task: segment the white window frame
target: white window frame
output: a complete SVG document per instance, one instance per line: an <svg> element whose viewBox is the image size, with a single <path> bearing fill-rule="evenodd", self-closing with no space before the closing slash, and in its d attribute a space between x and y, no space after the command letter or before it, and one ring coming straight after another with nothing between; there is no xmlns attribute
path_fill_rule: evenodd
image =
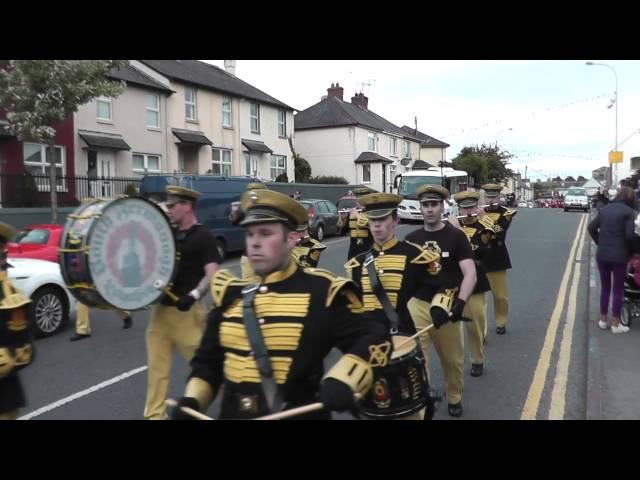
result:
<svg viewBox="0 0 640 480"><path fill-rule="evenodd" d="M233 157L231 149L212 148L212 174L219 176L232 176L232 157ZM213 165L218 165L220 169L220 173L213 173ZM214 160L214 156L215 152L219 152L219 160ZM225 154L228 154L228 161L225 161ZM228 174L225 174L225 167L228 167Z"/></svg>
<svg viewBox="0 0 640 480"><path fill-rule="evenodd" d="M135 174L144 174L148 172L157 173L162 172L162 159L161 155L157 154L146 154L138 152L134 152L131 159L132 161L132 172ZM134 167L133 158L135 156L143 156L143 165L144 165L143 169L136 168ZM149 166L149 160L148 162L149 157L158 157L158 169L150 169Z"/></svg>
<svg viewBox="0 0 640 480"><path fill-rule="evenodd" d="M392 137L391 139L390 137L390 156L393 157L397 157L397 139Z"/></svg>
<svg viewBox="0 0 640 480"><path fill-rule="evenodd" d="M197 89L189 87L185 87L185 119L192 121L197 121ZM192 90L193 94L193 101L189 101L187 98L187 92ZM193 117L189 117L187 114L188 108L189 106L193 107Z"/></svg>
<svg viewBox="0 0 640 480"><path fill-rule="evenodd" d="M46 155L49 145L32 142L23 142L23 166L40 167L41 169L41 175L49 177L46 170L49 165ZM57 181L62 182L56 184L56 191L61 192L67 192L66 179L61 177L66 177L65 147L60 145L54 145L54 148L61 151L61 162L55 164L56 169L60 168L62 172L61 176L56 178ZM25 159L25 147L28 146L39 146L41 162L30 162ZM37 187L39 192L50 192L50 184L43 184L40 182L36 182Z"/></svg>
<svg viewBox="0 0 640 480"><path fill-rule="evenodd" d="M152 112L157 113L157 125L148 125L148 116L145 120L147 128L159 129L161 121L160 114L160 96L155 94L147 94L147 102L149 97L156 97L156 103L157 107L155 108L149 107L148 102L145 110L148 112Z"/></svg>
<svg viewBox="0 0 640 480"><path fill-rule="evenodd" d="M287 138L286 127L286 111L284 110L278 110L278 134L279 138ZM283 133L280 133L282 129Z"/></svg>
<svg viewBox="0 0 640 480"><path fill-rule="evenodd" d="M367 163L363 164L362 165L362 183L371 183L371 164ZM369 179L367 181L365 178L365 167L367 171Z"/></svg>
<svg viewBox="0 0 640 480"><path fill-rule="evenodd" d="M272 153L270 161L270 172L271 180L275 180L279 175L283 173L287 174L287 157L284 155L273 155ZM282 167L277 164L280 159L284 162ZM275 165L273 164L275 160Z"/></svg>
<svg viewBox="0 0 640 480"><path fill-rule="evenodd" d="M260 134L260 105L259 103L251 102L250 105L250 128L252 133ZM254 118L256 121L257 127L258 128L254 130L253 123ZM252 109L253 106L257 107L256 108L256 115L253 114Z"/></svg>
<svg viewBox="0 0 640 480"><path fill-rule="evenodd" d="M404 158L410 158L411 154L411 149L410 142L406 140L404 142Z"/></svg>
<svg viewBox="0 0 640 480"><path fill-rule="evenodd" d="M96 117L97 121L108 122L113 122L113 105L112 98L103 96L99 96L101 97L96 97ZM109 118L104 117L100 117L100 109L99 107L100 103L106 103L108 107L109 113Z"/></svg>
<svg viewBox="0 0 640 480"><path fill-rule="evenodd" d="M378 136L377 134L372 132L368 132L368 142L367 147L368 151L377 152L378 150ZM373 149L371 148L370 143L371 140L373 140Z"/></svg>
<svg viewBox="0 0 640 480"><path fill-rule="evenodd" d="M232 108L232 97L224 97L222 103L222 126L228 128L233 127ZM228 115L228 123L225 123L225 115ZM225 109L226 102L228 102L228 109Z"/></svg>

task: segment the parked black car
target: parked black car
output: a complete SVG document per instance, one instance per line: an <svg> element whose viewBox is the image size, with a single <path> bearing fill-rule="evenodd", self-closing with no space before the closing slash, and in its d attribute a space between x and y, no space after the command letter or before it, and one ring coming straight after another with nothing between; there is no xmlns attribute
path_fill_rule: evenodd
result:
<svg viewBox="0 0 640 480"><path fill-rule="evenodd" d="M337 207L331 202L327 200L317 199L306 199L299 202L304 206L308 213L309 234L321 242L326 235L339 235L340 233L338 226L339 213Z"/></svg>

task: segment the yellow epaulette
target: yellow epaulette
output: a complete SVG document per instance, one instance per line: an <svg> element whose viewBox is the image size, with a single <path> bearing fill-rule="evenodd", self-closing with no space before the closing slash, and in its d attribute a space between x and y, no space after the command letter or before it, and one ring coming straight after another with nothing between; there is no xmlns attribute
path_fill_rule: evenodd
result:
<svg viewBox="0 0 640 480"><path fill-rule="evenodd" d="M362 212L358 215L357 219L356 224L358 228L364 228L368 226L368 217L366 213Z"/></svg>
<svg viewBox="0 0 640 480"><path fill-rule="evenodd" d="M479 219L479 221L483 227L492 231L494 231L494 224L493 220L489 217L487 216L483 216L483 217Z"/></svg>
<svg viewBox="0 0 640 480"><path fill-rule="evenodd" d="M415 264L429 264L440 259L440 255L436 252L429 250L424 249L418 245L412 243L410 242L406 242L415 246L421 250L420 254L413 259L410 263Z"/></svg>
<svg viewBox="0 0 640 480"><path fill-rule="evenodd" d="M309 248L317 250L323 250L327 248L327 246L312 238L310 240L311 246L310 244Z"/></svg>
<svg viewBox="0 0 640 480"><path fill-rule="evenodd" d="M325 278L331 282L325 304L325 307L329 307L333 302L337 294L344 287L348 285L353 286L354 290L357 291L357 287L355 283L347 278L341 277L328 270L317 268L306 268L302 271L309 274Z"/></svg>
<svg viewBox="0 0 640 480"><path fill-rule="evenodd" d="M217 307L221 305L227 290L230 286L237 287L243 287L255 283L256 278L252 277L241 279L233 275L229 270L223 269L224 270L219 270L211 277L210 289L214 304Z"/></svg>
<svg viewBox="0 0 640 480"><path fill-rule="evenodd" d="M9 279L4 276L0 278L2 286L2 299L0 302L0 309L5 310L15 309L32 302L31 300L25 296L15 288ZM6 272L4 272L6 276Z"/></svg>
<svg viewBox="0 0 640 480"><path fill-rule="evenodd" d="M513 216L519 212L516 209L506 208L504 212L503 213L504 216L509 217Z"/></svg>
<svg viewBox="0 0 640 480"><path fill-rule="evenodd" d="M356 257L354 257L344 264L344 268L347 269L352 269L357 267L361 265L356 259Z"/></svg>

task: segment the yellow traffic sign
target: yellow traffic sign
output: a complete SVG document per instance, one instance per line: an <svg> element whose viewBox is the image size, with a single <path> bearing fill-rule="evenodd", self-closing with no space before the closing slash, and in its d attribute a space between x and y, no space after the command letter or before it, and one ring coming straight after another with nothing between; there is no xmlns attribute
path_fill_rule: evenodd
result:
<svg viewBox="0 0 640 480"><path fill-rule="evenodd" d="M610 151L608 157L608 163L610 164L619 163L623 163L623 152L621 151Z"/></svg>

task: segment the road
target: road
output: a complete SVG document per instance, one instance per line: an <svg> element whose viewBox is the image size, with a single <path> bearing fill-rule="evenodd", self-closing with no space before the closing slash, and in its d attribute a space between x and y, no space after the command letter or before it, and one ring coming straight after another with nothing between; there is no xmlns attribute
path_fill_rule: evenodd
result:
<svg viewBox="0 0 640 480"><path fill-rule="evenodd" d="M486 347L485 374L477 379L469 376L470 360L465 359L464 414L460 419L543 419L552 418L585 419L586 363L586 315L589 269L586 235L586 215L557 209L520 209L509 232L508 241L513 267L509 272L510 293L510 313L506 336L496 336L491 299L489 310L490 327ZM142 419L146 388L146 353L144 333L148 320L148 311L135 312L133 329L123 330L119 319L112 313L94 310L91 315L93 334L89 339L74 343L67 341L74 331L72 325L57 335L36 341L37 356L34 364L21 372L29 404L21 413L22 419L86 419L125 420ZM326 238L327 250L323 253L319 266L343 275L348 243L347 237ZM189 369L186 361L176 352L172 368L169 397L176 398L181 396ZM431 384L442 391L443 382L437 357L431 353ZM239 275L239 257L226 260L223 266ZM421 225L403 225L397 230L400 238ZM450 420L444 404L435 419ZM326 359L328 366L338 357L335 352ZM215 417L218 406L215 402L208 412ZM338 419L351 418L347 415L335 415Z"/></svg>

